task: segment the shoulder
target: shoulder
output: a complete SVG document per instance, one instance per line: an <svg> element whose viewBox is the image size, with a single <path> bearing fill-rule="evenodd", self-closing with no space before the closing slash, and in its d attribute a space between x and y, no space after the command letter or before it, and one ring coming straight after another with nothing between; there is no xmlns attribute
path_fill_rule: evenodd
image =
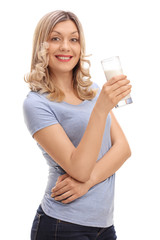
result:
<svg viewBox="0 0 160 240"><path fill-rule="evenodd" d="M42 105L46 105L48 104L47 99L44 94L41 94L37 92L30 91L27 95L25 99L24 98L23 107L32 107Z"/></svg>
<svg viewBox="0 0 160 240"><path fill-rule="evenodd" d="M25 99L23 103L23 113L25 122L28 128L32 135L37 131L45 127L58 123L58 121L56 117L54 112L49 103L49 101L44 94L42 94L35 92L29 92Z"/></svg>
<svg viewBox="0 0 160 240"><path fill-rule="evenodd" d="M50 106L49 101L46 97L46 94L39 94L41 93L31 91L31 93L30 91L24 100L23 105L23 110L24 114L31 115L29 114L33 114L35 115L39 113L40 114L45 111L46 112L50 112L50 113L52 112Z"/></svg>
<svg viewBox="0 0 160 240"><path fill-rule="evenodd" d="M90 89L94 90L96 93L96 95L94 99L97 100L97 99L99 95L101 90L97 83L93 82L91 86L90 85Z"/></svg>
<svg viewBox="0 0 160 240"><path fill-rule="evenodd" d="M92 82L91 88L94 89L98 89L96 88L100 89L100 88L96 82Z"/></svg>
<svg viewBox="0 0 160 240"><path fill-rule="evenodd" d="M30 91L27 95L25 99L24 98L24 103L27 103L36 102L34 101L39 102L44 101L44 99L43 95L38 92Z"/></svg>

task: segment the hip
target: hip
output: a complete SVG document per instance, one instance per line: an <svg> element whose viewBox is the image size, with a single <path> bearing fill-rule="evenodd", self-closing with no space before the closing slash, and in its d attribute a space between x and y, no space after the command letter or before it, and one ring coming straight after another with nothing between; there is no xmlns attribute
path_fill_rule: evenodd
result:
<svg viewBox="0 0 160 240"><path fill-rule="evenodd" d="M31 231L31 240L42 240L46 239L51 240L62 240L66 239L71 240L95 240L95 239L99 240L103 239L104 240L113 240L117 239L114 227L113 225L109 227L105 228L93 227L88 226L84 226L68 222L63 221L55 218L53 218L45 214L41 206L39 206L34 219Z"/></svg>

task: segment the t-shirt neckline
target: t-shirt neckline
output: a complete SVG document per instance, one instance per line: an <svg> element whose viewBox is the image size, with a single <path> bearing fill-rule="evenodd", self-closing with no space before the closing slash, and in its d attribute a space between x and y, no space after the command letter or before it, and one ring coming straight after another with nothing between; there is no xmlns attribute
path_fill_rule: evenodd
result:
<svg viewBox="0 0 160 240"><path fill-rule="evenodd" d="M61 102L67 105L74 106L80 106L84 104L87 100L83 100L81 103L77 104L71 104L64 101Z"/></svg>

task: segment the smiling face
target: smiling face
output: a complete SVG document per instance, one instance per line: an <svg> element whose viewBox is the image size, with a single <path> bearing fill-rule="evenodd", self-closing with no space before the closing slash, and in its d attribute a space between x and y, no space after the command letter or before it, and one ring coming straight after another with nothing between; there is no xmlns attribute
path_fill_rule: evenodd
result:
<svg viewBox="0 0 160 240"><path fill-rule="evenodd" d="M80 56L80 49L81 51L80 45L79 34L76 26L74 22L70 20L68 20L56 24L51 33L49 36L49 41L48 39L49 47L48 51L49 55L49 68L52 74L53 72L54 74L55 75L65 73L72 73L74 67L75 67L79 60Z"/></svg>

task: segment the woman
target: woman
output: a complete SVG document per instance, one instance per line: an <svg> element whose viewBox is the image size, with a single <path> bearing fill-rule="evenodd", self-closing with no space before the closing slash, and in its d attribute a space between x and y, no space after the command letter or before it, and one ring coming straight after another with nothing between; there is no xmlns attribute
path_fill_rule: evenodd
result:
<svg viewBox="0 0 160 240"><path fill-rule="evenodd" d="M26 76L25 81L28 82L31 90L24 102L24 113L25 121L30 132L40 148L49 166L49 174L47 187L41 204L38 209L32 226L31 237L32 240L61 239L77 240L102 239L111 240L116 239L113 220L114 185L115 179L114 174L129 157L131 153L128 143L122 131L111 110L115 105L131 91L131 87L130 82L125 75L117 76L105 83L101 91L99 89L96 84L91 82L90 78L89 69L85 67L89 61L85 59L85 42L82 27L77 17L72 12L54 11L44 16L37 25L34 36L32 60L30 73Z"/></svg>

